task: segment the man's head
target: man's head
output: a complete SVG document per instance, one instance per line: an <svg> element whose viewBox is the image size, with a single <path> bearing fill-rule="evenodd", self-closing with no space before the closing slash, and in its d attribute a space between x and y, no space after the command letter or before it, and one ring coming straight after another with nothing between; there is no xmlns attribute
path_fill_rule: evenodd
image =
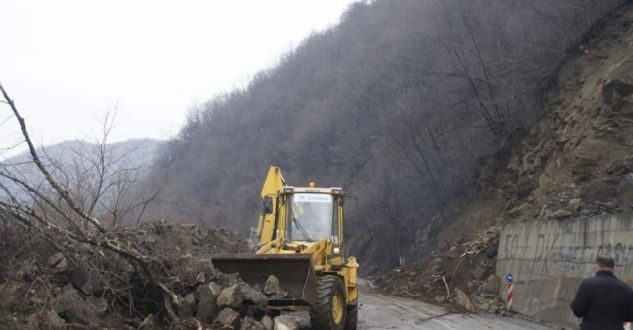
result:
<svg viewBox="0 0 633 330"><path fill-rule="evenodd" d="M613 271L615 267L615 263L613 258L609 257L606 257L598 256L595 261L597 266L598 270L608 270Z"/></svg>

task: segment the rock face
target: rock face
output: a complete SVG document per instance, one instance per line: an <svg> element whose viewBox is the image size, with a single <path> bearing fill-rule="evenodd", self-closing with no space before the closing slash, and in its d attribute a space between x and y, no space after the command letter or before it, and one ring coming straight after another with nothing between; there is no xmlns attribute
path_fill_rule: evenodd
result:
<svg viewBox="0 0 633 330"><path fill-rule="evenodd" d="M619 207L623 209L630 209L633 205L633 173L629 173L623 177L620 183L617 188L617 202Z"/></svg>

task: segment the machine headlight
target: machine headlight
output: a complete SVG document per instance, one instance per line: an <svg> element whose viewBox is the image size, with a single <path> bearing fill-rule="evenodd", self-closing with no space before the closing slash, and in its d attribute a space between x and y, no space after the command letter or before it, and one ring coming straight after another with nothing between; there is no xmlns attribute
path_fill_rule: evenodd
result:
<svg viewBox="0 0 633 330"><path fill-rule="evenodd" d="M333 254L337 255L340 254L340 248L338 247L334 247L333 250Z"/></svg>

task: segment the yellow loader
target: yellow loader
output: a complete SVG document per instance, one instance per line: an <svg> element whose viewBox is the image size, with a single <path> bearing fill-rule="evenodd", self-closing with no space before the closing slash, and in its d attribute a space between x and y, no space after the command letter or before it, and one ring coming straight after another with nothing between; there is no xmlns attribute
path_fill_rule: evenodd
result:
<svg viewBox="0 0 633 330"><path fill-rule="evenodd" d="M275 276L288 295L269 297L266 308L273 311L294 310L309 310L313 329L324 330L355 330L357 325L358 305L357 270L359 266L354 257L346 257L344 251L343 229L344 217L343 209L344 199L342 188L317 188L313 182L306 187L287 186L279 167L271 167L265 180L261 194L262 202L262 210L257 229L258 241L256 254L250 255L222 255L213 257L213 262L216 268L225 273L240 273L241 279L255 288L263 288L270 275Z"/></svg>

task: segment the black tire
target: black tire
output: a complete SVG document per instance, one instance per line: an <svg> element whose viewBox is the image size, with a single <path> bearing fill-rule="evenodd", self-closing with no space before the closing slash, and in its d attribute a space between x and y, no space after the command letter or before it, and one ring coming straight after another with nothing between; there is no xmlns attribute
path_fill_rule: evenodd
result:
<svg viewBox="0 0 633 330"><path fill-rule="evenodd" d="M344 330L355 330L357 329L358 317L358 305L354 305L352 306L348 306L345 326Z"/></svg>
<svg viewBox="0 0 633 330"><path fill-rule="evenodd" d="M346 324L347 308L345 308L345 292L343 283L339 277L332 275L327 275L320 278L318 282L316 301L310 312L311 324L313 330L344 330ZM342 311L343 315L339 319L337 324L333 314L333 301L335 296L338 298L342 297Z"/></svg>

